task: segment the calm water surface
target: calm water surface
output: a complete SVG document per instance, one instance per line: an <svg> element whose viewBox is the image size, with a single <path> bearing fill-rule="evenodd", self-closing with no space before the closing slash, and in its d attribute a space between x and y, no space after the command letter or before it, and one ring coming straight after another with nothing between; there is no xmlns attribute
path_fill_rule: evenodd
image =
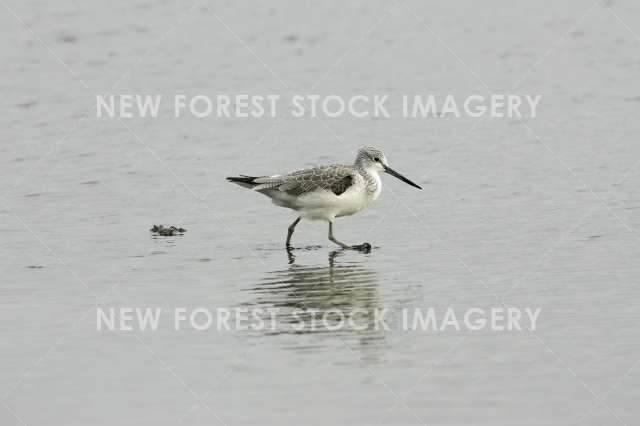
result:
<svg viewBox="0 0 640 426"><path fill-rule="evenodd" d="M2 111L0 133L0 269L2 425L298 424L607 425L639 423L640 295L640 177L637 112L640 105L640 42L640 9L634 1L615 1L593 7L577 0L546 4L514 2L407 2L408 8L383 2L273 2L266 4L223 2L189 5L176 2L8 2L0 10ZM98 119L95 115L95 93L205 94L292 93L434 94L438 96L502 93L543 94L538 116L521 122L511 118L338 119L219 119L173 118L170 105L164 105L159 119ZM425 188L419 192L385 175L382 197L362 214L337 221L336 237L352 243L371 242L370 253L338 251L326 240L326 224L303 222L297 227L292 254L282 248L292 213L272 207L266 198L223 181L226 175L279 173L314 164L351 161L357 147L367 143L384 148L392 166ZM156 332L96 331L96 300L104 307L217 308L277 308L278 330L174 330L167 314ZM542 308L537 331L402 330L402 309L487 309L502 306ZM296 308L357 313L363 328L292 330ZM184 236L154 238L148 230L155 222L186 227ZM375 327L375 311L386 308L389 330Z"/></svg>

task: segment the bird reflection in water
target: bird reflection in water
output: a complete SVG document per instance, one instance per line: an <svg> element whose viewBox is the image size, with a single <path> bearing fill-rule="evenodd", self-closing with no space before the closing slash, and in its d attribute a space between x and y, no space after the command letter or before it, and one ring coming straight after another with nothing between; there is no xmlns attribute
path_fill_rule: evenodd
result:
<svg viewBox="0 0 640 426"><path fill-rule="evenodd" d="M294 251L288 250L289 264L287 269L273 271L258 285L251 289L257 299L256 306L265 309L274 309L276 329L265 331L271 335L323 333L340 334L341 339L346 338L352 344L354 338L361 346L372 345L383 340L385 331L376 320L376 311L381 312L383 308L380 298L376 273L365 265L366 259L353 259L353 253L341 250L329 252L328 266L305 266L297 263ZM350 261L341 261L341 257L349 254Z"/></svg>

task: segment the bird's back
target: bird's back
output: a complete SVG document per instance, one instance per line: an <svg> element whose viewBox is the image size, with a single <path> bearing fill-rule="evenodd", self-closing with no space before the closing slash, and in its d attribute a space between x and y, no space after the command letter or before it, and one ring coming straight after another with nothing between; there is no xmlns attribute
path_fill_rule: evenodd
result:
<svg viewBox="0 0 640 426"><path fill-rule="evenodd" d="M258 191L276 190L296 196L300 196L317 191L330 191L337 195L344 193L355 181L357 177L357 172L352 165L333 164L298 170L285 175L259 176L247 176L243 175L236 177L228 177L227 180L245 187Z"/></svg>

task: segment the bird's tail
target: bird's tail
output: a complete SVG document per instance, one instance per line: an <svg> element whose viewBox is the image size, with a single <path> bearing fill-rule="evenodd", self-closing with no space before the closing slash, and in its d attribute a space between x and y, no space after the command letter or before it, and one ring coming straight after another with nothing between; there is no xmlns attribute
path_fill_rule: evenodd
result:
<svg viewBox="0 0 640 426"><path fill-rule="evenodd" d="M260 184L255 182L256 177L243 175L238 176L226 177L227 181L235 183L243 187L248 188L253 188Z"/></svg>

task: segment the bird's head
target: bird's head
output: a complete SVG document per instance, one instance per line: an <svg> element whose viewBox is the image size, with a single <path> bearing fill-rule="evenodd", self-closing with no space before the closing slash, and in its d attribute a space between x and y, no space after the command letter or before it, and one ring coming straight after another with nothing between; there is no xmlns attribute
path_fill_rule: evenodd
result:
<svg viewBox="0 0 640 426"><path fill-rule="evenodd" d="M388 163L385 155L380 149L370 146L364 146L360 148L359 147L356 159L356 165L366 169L373 169L379 172L384 172L384 167L388 165Z"/></svg>
<svg viewBox="0 0 640 426"><path fill-rule="evenodd" d="M385 172L393 176L406 183L419 189L423 189L421 187L394 170L390 168L386 157L382 150L371 146L362 146L358 151L355 163L356 165L365 169L377 172Z"/></svg>

